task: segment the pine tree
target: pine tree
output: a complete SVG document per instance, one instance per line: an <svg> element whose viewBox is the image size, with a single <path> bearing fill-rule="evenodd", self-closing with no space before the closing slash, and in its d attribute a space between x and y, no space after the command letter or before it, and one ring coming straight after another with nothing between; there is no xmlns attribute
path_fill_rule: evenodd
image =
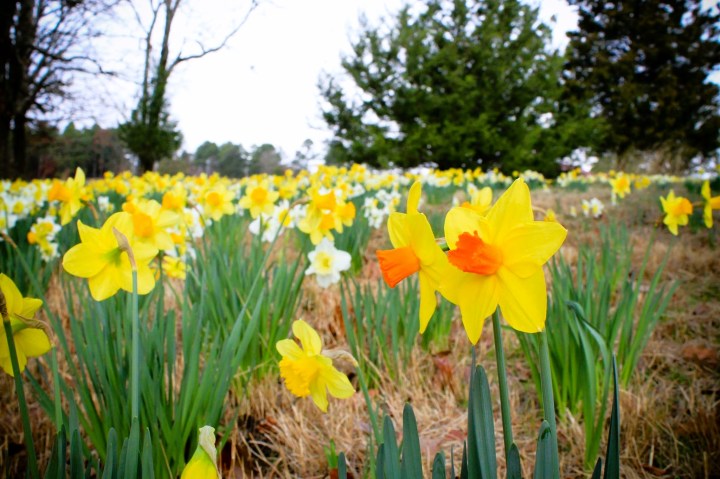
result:
<svg viewBox="0 0 720 479"><path fill-rule="evenodd" d="M574 102L588 102L605 124L603 137L598 145L600 150L618 154L623 165L637 152L662 151L667 156L679 158L684 166L696 155L711 156L719 145L720 117L718 113L718 85L708 82L708 76L720 63L720 14L717 9L702 9L701 2L674 0L638 0L610 2L594 0L570 0L570 4L579 7L579 31L571 32L566 69L567 97Z"/></svg>
<svg viewBox="0 0 720 479"><path fill-rule="evenodd" d="M362 162L377 166L395 165L405 167L432 162L441 168L482 166L486 168L497 166L508 172L517 169L531 168L551 174L557 170L556 159L568 152L563 126L558 121L558 100L562 89L559 81L562 63L561 57L548 49L550 30L538 21L537 10L517 0L430 0L421 8L405 6L391 23L373 28L364 22L362 32L353 47L353 53L343 59L342 67L362 93L358 98L351 97L335 78L327 77L321 83L322 94L328 105L322 115L334 133L327 158L329 162Z"/></svg>

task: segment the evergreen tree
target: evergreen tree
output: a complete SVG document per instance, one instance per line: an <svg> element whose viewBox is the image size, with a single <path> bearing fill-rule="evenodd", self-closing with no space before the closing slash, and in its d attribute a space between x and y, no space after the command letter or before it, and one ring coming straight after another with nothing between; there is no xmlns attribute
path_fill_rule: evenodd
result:
<svg viewBox="0 0 720 479"><path fill-rule="evenodd" d="M695 155L711 155L719 145L720 117L718 113L718 85L708 82L708 76L720 63L720 15L717 8L703 9L700 1L668 0L635 0L610 2L595 0L570 0L570 4L579 7L579 31L571 32L565 74L568 100L575 103L586 102L593 106L596 115L604 120L603 136L598 146L601 151L617 153L621 160L620 167L624 167L631 154L640 151L660 151L682 160L684 166Z"/></svg>
<svg viewBox="0 0 720 479"><path fill-rule="evenodd" d="M374 29L363 22L363 31L353 47L353 53L342 61L343 68L362 93L352 98L333 77L326 77L321 83L321 91L328 105L322 115L334 133L326 160L330 163L363 162L377 166L395 165L405 167L434 161L440 168L481 166L486 167L500 166L505 171L532 168L551 175L557 171L556 159L568 153L566 126L559 112L561 57L548 49L550 34L549 28L538 21L537 10L517 0L430 0L420 9L404 6L393 22Z"/></svg>

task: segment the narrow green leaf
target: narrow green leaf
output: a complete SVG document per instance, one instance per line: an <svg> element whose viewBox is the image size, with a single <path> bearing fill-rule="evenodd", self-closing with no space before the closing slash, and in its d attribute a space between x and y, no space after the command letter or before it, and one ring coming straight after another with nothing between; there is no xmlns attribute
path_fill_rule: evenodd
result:
<svg viewBox="0 0 720 479"><path fill-rule="evenodd" d="M124 467L125 471L125 477L136 477L138 473L138 461L140 457L140 428L138 418L133 418L129 436L127 442L127 447Z"/></svg>
<svg viewBox="0 0 720 479"><path fill-rule="evenodd" d="M107 440L107 455L102 477L104 479L117 479L115 472L118 462L119 455L118 457L117 442L118 444L117 434L114 428L111 428L108 433Z"/></svg>
<svg viewBox="0 0 720 479"><path fill-rule="evenodd" d="M592 479L599 479L601 478L602 468L602 458L598 458L595 465L591 478Z"/></svg>
<svg viewBox="0 0 720 479"><path fill-rule="evenodd" d="M344 452L341 452L338 457L338 479L347 479L347 471L346 458Z"/></svg>
<svg viewBox="0 0 720 479"><path fill-rule="evenodd" d="M619 399L618 380L617 367L615 358L613 355L613 384L614 388L612 409L611 416L608 439L606 457L606 464L603 479L619 479L620 475L620 452L619 448L620 430Z"/></svg>
<svg viewBox="0 0 720 479"><path fill-rule="evenodd" d="M142 464L141 463L142 473L142 479L154 479L153 460L153 455L152 442L149 429L146 428L143 441Z"/></svg>
<svg viewBox="0 0 720 479"><path fill-rule="evenodd" d="M419 478L423 478L422 467L422 462L419 438L416 419L411 405L407 402L404 407L403 416L403 433L402 452L401 477L409 479Z"/></svg>
<svg viewBox="0 0 720 479"><path fill-rule="evenodd" d="M433 462L432 473L432 479L446 479L446 472L445 457L442 452L438 452L435 457ZM420 478L423 476L414 476Z"/></svg>
<svg viewBox="0 0 720 479"><path fill-rule="evenodd" d="M553 449L552 432L549 423L545 420L543 420L538 437L536 453L536 460L533 478L536 479L553 479Z"/></svg>
<svg viewBox="0 0 720 479"><path fill-rule="evenodd" d="M397 446L394 427L390 417L386 415L384 419L383 430L383 436L384 468L385 477L389 479L400 479L399 450Z"/></svg>
<svg viewBox="0 0 720 479"><path fill-rule="evenodd" d="M84 475L84 459L82 451L82 440L80 436L79 431L76 429L72 432L70 444L70 477L73 479L82 479Z"/></svg>
<svg viewBox="0 0 720 479"><path fill-rule="evenodd" d="M518 449L515 443L513 443L510 448L508 452L507 465L507 470L506 479L522 479L522 471L519 453Z"/></svg>

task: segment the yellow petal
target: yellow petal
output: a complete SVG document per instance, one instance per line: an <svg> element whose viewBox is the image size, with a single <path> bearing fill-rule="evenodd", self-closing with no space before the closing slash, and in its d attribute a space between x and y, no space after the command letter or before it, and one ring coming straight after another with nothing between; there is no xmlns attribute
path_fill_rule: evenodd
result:
<svg viewBox="0 0 720 479"><path fill-rule="evenodd" d="M139 264L138 267L138 294L142 295L147 294L152 291L155 285L155 276L153 272L148 265ZM130 271L130 288L125 290L132 292L132 271Z"/></svg>
<svg viewBox="0 0 720 479"><path fill-rule="evenodd" d="M72 247L64 254L62 264L65 271L72 275L84 278L89 278L98 274L107 264L107 260L97 253L96 249L91 247L85 243L81 243Z"/></svg>
<svg viewBox="0 0 720 479"><path fill-rule="evenodd" d="M503 193L487 214L487 218L492 228L492 237L484 238L480 232L480 235L483 240L492 244L498 244L502 242L506 236L516 225L533 221L533 215L531 206L530 193L529 189L522 178L517 178L507 191Z"/></svg>
<svg viewBox="0 0 720 479"><path fill-rule="evenodd" d="M519 225L512 229L499 245L503 253L504 264L518 276L527 277L548 261L550 257L556 253L564 241L567 235L567 230L558 223L534 221L526 224Z"/></svg>
<svg viewBox="0 0 720 479"><path fill-rule="evenodd" d="M342 399L348 398L354 395L355 391L347 376L331 366L322 369L321 374L328 392L334 397Z"/></svg>
<svg viewBox="0 0 720 479"><path fill-rule="evenodd" d="M120 289L121 285L118 279L116 268L108 266L101 270L98 274L94 275L88 279L88 284L92 297L97 301L102 301L114 295Z"/></svg>
<svg viewBox="0 0 720 479"><path fill-rule="evenodd" d="M407 213L418 213L418 207L421 195L421 184L419 181L415 181L411 187L408 193L407 204Z"/></svg>
<svg viewBox="0 0 720 479"><path fill-rule="evenodd" d="M435 311L437 305L436 290L436 285L428 275L421 270L419 274L420 301L419 316L420 327L419 331L421 334L425 331L430 320Z"/></svg>
<svg viewBox="0 0 720 479"><path fill-rule="evenodd" d="M705 180L702 185L701 190L701 194L703 198L707 201L709 201L711 197L711 192L709 182L708 180Z"/></svg>
<svg viewBox="0 0 720 479"><path fill-rule="evenodd" d="M403 213L393 212L388 216L388 231L391 242L394 248L402 248L410 245L411 237L407 221L407 215Z"/></svg>
<svg viewBox="0 0 720 479"><path fill-rule="evenodd" d="M80 239L82 243L93 244L100 244L100 230L86 225L79 219L77 222L77 227Z"/></svg>
<svg viewBox="0 0 720 479"><path fill-rule="evenodd" d="M8 374L14 377L9 352L9 346L6 335L5 336L4 331L0 335L0 367ZM19 369L20 372L24 371L27 363L27 358L22 349L18 348L16 344L16 351Z"/></svg>
<svg viewBox="0 0 720 479"><path fill-rule="evenodd" d="M0 287L5 298L8 314L16 314L21 311L23 303L23 299L21 294L13 280L4 274L0 274Z"/></svg>
<svg viewBox="0 0 720 479"><path fill-rule="evenodd" d="M284 357L294 360L300 359L303 355L302 349L298 346L296 342L290 339L284 339L276 342L276 348L279 353Z"/></svg>
<svg viewBox="0 0 720 479"><path fill-rule="evenodd" d="M20 331L14 335L15 343L18 350L22 350L23 354L27 357L38 357L48 352L51 348L51 344L46 333L43 330L34 328L27 328Z"/></svg>
<svg viewBox="0 0 720 479"><path fill-rule="evenodd" d="M299 339L306 354L320 354L322 347L322 343L318 334L309 324L302 320L295 320L292 326L294 336Z"/></svg>
<svg viewBox="0 0 720 479"><path fill-rule="evenodd" d="M27 319L31 319L40 308L43 304L42 300L34 298L22 298L22 307L19 313L20 317Z"/></svg>
<svg viewBox="0 0 720 479"><path fill-rule="evenodd" d="M463 272L455 268L451 268L446 278L440 285L440 293L450 301L459 306L464 327L471 343L476 344L480 337L485 319L494 312L498 304L498 281L496 275L486 276Z"/></svg>
<svg viewBox="0 0 720 479"><path fill-rule="evenodd" d="M313 381L310 385L310 393L313 401L322 412L327 412L328 405L327 394L325 384L318 381Z"/></svg>
<svg viewBox="0 0 720 479"><path fill-rule="evenodd" d="M422 265L428 265L433 263L437 257L437 252L442 252L441 248L436 242L432 229L425 215L420 213L406 215L405 220L405 224L407 228L409 245L420 261Z"/></svg>
<svg viewBox="0 0 720 479"><path fill-rule="evenodd" d="M543 270L539 268L535 273L526 278L519 277L506 268L500 267L497 275L500 284L499 291L499 305L503 316L510 326L519 331L531 333L542 331L545 324L547 309L547 294Z"/></svg>
<svg viewBox="0 0 720 479"><path fill-rule="evenodd" d="M444 228L445 234L445 239L450 249L455 249L459 236L463 233L472 233L477 232L480 237L483 241L490 242L490 234L489 225L486 219L475 211L471 209L462 207L454 207L446 215Z"/></svg>

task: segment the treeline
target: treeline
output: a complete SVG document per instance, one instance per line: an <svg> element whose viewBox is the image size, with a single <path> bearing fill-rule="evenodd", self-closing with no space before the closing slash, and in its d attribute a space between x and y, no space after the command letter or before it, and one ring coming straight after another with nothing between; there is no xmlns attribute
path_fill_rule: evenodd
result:
<svg viewBox="0 0 720 479"><path fill-rule="evenodd" d="M61 132L57 127L42 123L29 130L27 158L38 166L38 177L62 177L72 173L76 167L81 167L89 177L97 177L108 171L118 173L124 171L138 171L137 161L121 139L119 129L108 129L95 125L88 128L78 128L71 122ZM215 173L234 178L263 173L272 174L281 174L288 169L296 170L307 167L308 161L314 158L311 141L307 140L291 159L285 159L283 153L270 144L264 144L246 149L241 145L228 142L219 145L209 141L204 142L193 152L182 151L157 163L154 168L161 173L211 174Z"/></svg>

